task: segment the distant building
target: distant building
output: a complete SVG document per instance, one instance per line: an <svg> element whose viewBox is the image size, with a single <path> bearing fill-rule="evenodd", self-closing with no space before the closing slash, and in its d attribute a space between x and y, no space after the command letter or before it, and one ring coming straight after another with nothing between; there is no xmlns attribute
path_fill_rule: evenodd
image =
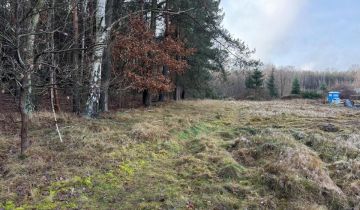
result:
<svg viewBox="0 0 360 210"><path fill-rule="evenodd" d="M353 90L357 93L355 94L360 94L360 88L356 88Z"/></svg>

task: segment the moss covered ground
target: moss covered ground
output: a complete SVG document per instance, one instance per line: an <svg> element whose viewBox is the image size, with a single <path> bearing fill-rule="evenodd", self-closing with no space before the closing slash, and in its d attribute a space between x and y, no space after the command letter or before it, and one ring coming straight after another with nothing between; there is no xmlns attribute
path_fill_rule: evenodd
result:
<svg viewBox="0 0 360 210"><path fill-rule="evenodd" d="M65 143L59 143L50 113L36 113L33 120L30 134L32 145L24 158L19 158L18 137L8 132L1 132L0 137L0 209L214 209L358 209L360 202L360 111L317 104L306 100L261 102L209 101L187 101L165 104L148 109L128 110L105 114L93 121L66 114L60 116L60 125Z"/></svg>

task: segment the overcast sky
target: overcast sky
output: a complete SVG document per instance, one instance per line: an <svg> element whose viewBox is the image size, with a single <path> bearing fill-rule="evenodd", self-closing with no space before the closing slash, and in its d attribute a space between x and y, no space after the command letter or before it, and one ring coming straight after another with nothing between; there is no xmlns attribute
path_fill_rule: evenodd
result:
<svg viewBox="0 0 360 210"><path fill-rule="evenodd" d="M252 48L256 49L256 56L261 59L264 63L271 63L280 66L292 65L305 70L322 70L330 68L341 70L347 70L352 64L360 64L360 0L222 0L221 5L225 13L224 25L234 36L243 40Z"/></svg>

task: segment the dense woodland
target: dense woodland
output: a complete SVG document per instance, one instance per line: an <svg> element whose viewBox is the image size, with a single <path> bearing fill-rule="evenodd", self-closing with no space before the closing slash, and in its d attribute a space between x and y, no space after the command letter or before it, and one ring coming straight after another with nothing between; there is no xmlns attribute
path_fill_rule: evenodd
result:
<svg viewBox="0 0 360 210"><path fill-rule="evenodd" d="M0 42L1 54L0 71L2 94L13 97L13 103L19 104L22 126L21 130L22 152L28 147L27 133L29 121L34 111L42 109L44 100L50 102L48 108L55 113L64 109L92 118L102 111L109 111L110 104L119 104L125 101L136 99L146 106L150 106L153 101L162 101L172 99L178 100L186 96L195 97L209 97L213 95L210 83L214 71L225 75L225 65L229 58L240 67L249 67L259 65L258 61L253 60L249 57L253 52L242 42L232 38L226 30L221 27L222 13L217 0L192 1L186 0L171 1L147 0L122 1L108 0L1 0Z"/></svg>

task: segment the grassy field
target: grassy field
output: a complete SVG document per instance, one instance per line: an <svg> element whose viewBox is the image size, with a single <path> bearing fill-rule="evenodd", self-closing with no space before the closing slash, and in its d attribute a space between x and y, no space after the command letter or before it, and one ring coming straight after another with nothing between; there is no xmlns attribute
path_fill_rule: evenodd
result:
<svg viewBox="0 0 360 210"><path fill-rule="evenodd" d="M59 142L50 113L37 113L32 121L31 134L32 145L25 158L19 160L18 141L17 135L0 134L0 209L157 209L353 209L360 208L360 111L322 105L317 105L310 101L294 101L250 102L216 101L188 101L167 104L149 109L139 110L130 110L103 115L97 120L88 120L65 114L60 116L61 131L64 137L64 143Z"/></svg>

